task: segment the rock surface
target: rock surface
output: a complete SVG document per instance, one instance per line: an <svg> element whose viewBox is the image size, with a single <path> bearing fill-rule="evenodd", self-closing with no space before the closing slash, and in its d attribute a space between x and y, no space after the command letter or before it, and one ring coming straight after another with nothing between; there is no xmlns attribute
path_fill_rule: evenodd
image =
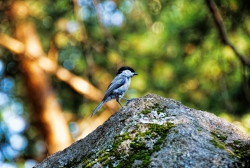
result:
<svg viewBox="0 0 250 168"><path fill-rule="evenodd" d="M103 124L85 138L74 143L69 147L48 157L41 163L35 166L36 168L61 167L91 167L95 168L102 167L160 167L176 168L181 167L195 167L199 168L204 167L250 167L250 136L240 131L234 126L210 113L189 108L174 100L161 97L153 94L148 95L131 101L117 113L112 116Z"/></svg>

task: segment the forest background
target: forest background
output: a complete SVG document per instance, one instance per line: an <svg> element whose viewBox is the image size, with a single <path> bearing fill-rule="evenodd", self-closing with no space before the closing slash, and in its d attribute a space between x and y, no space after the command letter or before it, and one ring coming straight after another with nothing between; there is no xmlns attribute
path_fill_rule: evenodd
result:
<svg viewBox="0 0 250 168"><path fill-rule="evenodd" d="M153 93L182 102L186 106L197 109L211 112L237 126L245 132L250 133L250 92L249 88L250 44L250 3L246 0L222 0L218 1L206 0L202 1L198 0L97 0L25 0L21 1L11 0L0 0L0 167L31 167L35 164L42 161L46 156L63 149L74 142L87 135L106 120L120 108L115 101L109 102L94 117L90 117L93 110L99 103L107 87L116 74L118 68L124 65L133 67L139 75L132 79L131 86L125 97L130 98L142 97L148 93Z"/></svg>

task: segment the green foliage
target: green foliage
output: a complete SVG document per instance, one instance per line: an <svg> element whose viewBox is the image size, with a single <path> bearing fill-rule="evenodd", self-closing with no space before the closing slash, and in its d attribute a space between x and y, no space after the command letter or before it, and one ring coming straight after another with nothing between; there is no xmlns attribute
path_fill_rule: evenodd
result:
<svg viewBox="0 0 250 168"><path fill-rule="evenodd" d="M80 7L71 0L59 0L55 1L43 0L32 1L24 0L29 9L29 20L35 25L45 51L48 53L52 40L58 49L58 64L66 68L73 73L86 79L99 88L104 92L120 66L125 65L133 67L139 75L134 78L126 96L131 98L139 97L148 93L153 93L175 99L190 107L215 113L216 115L227 114L231 121L237 120L242 122L242 128L250 132L249 103L245 97L250 97L242 87L250 84L249 73L249 67L244 68L247 80L243 86L242 72L242 65L230 48L223 45L219 36L211 15L204 1L196 0L148 0L144 1L122 0L107 4L108 0L98 1L99 7L103 5L103 9L95 7L91 1L79 0ZM238 50L249 58L250 49L249 45L250 39L249 2L245 0L239 1L233 0L227 1L215 1L221 13L229 38ZM51 77L52 86L64 111L70 112L75 115L77 120L90 115L96 104L87 99L59 80ZM11 106L16 99L24 98L24 88L18 68L18 61L13 54L4 48L0 48L0 61L4 64L0 72L0 80L7 78L13 79L14 85L12 91L5 91L2 83L0 92L6 94L10 101L6 104L0 106ZM8 19L8 10L12 0L7 3L0 2L0 31L13 37L14 28ZM31 104L26 101L21 101L25 112L24 117L28 115ZM102 16L115 19L113 24L104 21ZM27 117L27 125L29 125L29 118ZM141 112L145 115L148 110ZM102 13L107 8L106 14ZM31 154L25 157L32 157ZM122 16L123 20L118 19ZM117 24L121 20L121 24Z"/></svg>

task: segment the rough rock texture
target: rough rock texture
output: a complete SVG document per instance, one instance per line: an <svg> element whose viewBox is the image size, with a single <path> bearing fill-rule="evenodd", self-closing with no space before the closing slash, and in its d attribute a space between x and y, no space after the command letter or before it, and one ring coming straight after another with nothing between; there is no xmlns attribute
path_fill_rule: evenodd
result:
<svg viewBox="0 0 250 168"><path fill-rule="evenodd" d="M234 126L210 113L189 108L174 100L160 97L160 96L150 94L142 98L135 99L131 101L117 113L112 116L103 124L85 138L76 142L69 147L48 157L41 163L35 166L36 168L61 167L91 167L95 168L102 167L168 167L168 168L175 167L195 167L199 168L206 167L250 167L250 136L240 131Z"/></svg>

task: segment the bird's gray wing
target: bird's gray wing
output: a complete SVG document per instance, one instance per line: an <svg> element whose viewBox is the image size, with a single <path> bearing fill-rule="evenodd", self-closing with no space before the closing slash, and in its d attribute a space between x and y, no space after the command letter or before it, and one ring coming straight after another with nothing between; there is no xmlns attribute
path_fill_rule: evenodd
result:
<svg viewBox="0 0 250 168"><path fill-rule="evenodd" d="M111 93L116 89L120 87L125 84L126 80L125 78L121 76L117 76L111 83L108 87L108 88L104 96L103 100L104 100L109 96L110 96Z"/></svg>

